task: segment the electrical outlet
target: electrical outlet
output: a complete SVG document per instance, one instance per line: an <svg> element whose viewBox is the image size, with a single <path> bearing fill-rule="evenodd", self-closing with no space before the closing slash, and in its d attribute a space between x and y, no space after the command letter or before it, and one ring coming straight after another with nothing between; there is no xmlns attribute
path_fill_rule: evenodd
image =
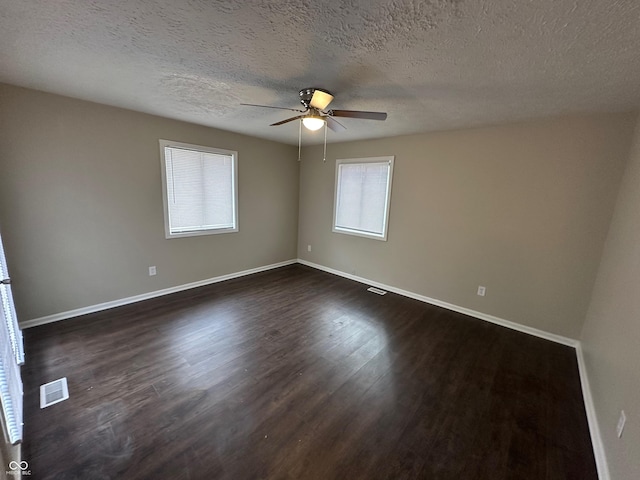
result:
<svg viewBox="0 0 640 480"><path fill-rule="evenodd" d="M156 266L150 266L148 270L149 270L149 276L153 276L156 275Z"/></svg>
<svg viewBox="0 0 640 480"><path fill-rule="evenodd" d="M621 439L624 428L626 421L626 417L625 413L622 409L620 415L619 420L617 425L616 432L619 439L620 437Z"/></svg>
<svg viewBox="0 0 640 480"><path fill-rule="evenodd" d="M486 293L486 287L482 286L478 286L477 293L478 296L482 296L484 297Z"/></svg>
<svg viewBox="0 0 640 480"><path fill-rule="evenodd" d="M310 252L312 251L312 248L310 244L307 246L307 251Z"/></svg>

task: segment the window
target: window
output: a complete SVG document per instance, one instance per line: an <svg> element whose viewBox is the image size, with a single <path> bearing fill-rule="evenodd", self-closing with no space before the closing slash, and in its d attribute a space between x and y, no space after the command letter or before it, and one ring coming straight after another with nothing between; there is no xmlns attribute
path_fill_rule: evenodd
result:
<svg viewBox="0 0 640 480"><path fill-rule="evenodd" d="M238 232L237 203L237 152L160 140L162 167L165 222L165 233L167 238L234 232Z"/></svg>
<svg viewBox="0 0 640 480"><path fill-rule="evenodd" d="M336 178L333 231L336 232L373 238L386 241L392 180L394 156L355 159L339 159L336 163Z"/></svg>
<svg viewBox="0 0 640 480"><path fill-rule="evenodd" d="M2 409L3 423L8 440L12 445L22 440L23 428L23 386L19 367L24 363L24 355L22 333L18 325L17 318L13 302L10 281L1 239L0 240L0 401Z"/></svg>

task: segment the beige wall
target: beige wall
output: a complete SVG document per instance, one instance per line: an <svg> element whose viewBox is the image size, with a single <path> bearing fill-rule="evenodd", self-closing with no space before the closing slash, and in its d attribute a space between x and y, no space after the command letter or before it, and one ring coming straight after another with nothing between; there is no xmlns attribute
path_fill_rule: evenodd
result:
<svg viewBox="0 0 640 480"><path fill-rule="evenodd" d="M214 129L0 84L0 224L13 281L18 314L22 321L291 259L296 257L299 167L296 148ZM239 151L239 233L166 240L164 234L159 139L166 139ZM157 265L158 276L148 277L148 268Z"/></svg>
<svg viewBox="0 0 640 480"><path fill-rule="evenodd" d="M640 366L640 158L640 122L638 122L634 143L615 209L582 335L582 343L588 375L602 437L611 473L612 480L640 479L640 459L638 455L640 443L640 377L638 373ZM624 408L627 418L626 426L621 440L616 437L616 427L620 413Z"/></svg>
<svg viewBox="0 0 640 480"><path fill-rule="evenodd" d="M304 148L300 174L299 258L436 299L571 338L579 336L631 140L635 117L631 113L557 118L507 126L409 136L328 145L327 162L322 163L322 145ZM388 242L331 233L336 158L395 155ZM487 286L487 297L476 296L477 285Z"/></svg>

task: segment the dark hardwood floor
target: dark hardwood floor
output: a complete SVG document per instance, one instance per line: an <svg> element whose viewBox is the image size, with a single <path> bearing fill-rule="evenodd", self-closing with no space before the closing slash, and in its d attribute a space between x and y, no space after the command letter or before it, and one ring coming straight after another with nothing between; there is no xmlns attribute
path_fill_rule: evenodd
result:
<svg viewBox="0 0 640 480"><path fill-rule="evenodd" d="M566 479L597 480L574 349L566 347L393 294L382 296L367 292L364 285L298 265L294 265L25 331L27 363L23 369L25 388L25 441L22 453L35 479L418 479ZM64 376L68 378L71 399L42 410L39 406L38 385Z"/></svg>

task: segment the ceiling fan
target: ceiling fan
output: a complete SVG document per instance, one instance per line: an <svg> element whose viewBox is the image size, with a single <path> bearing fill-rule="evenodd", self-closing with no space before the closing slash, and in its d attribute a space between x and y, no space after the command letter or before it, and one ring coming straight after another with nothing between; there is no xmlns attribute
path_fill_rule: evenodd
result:
<svg viewBox="0 0 640 480"><path fill-rule="evenodd" d="M305 110L287 108L262 105L248 104L243 103L242 105L286 110L303 113L302 114L271 124L271 126L278 126L296 120L301 119L304 126L310 130L317 130L325 126L337 133L347 128L334 118L337 117L363 119L384 121L387 117L387 113L381 112L360 111L348 110L338 110L326 109L334 97L329 91L319 88L305 88L299 91L300 102L305 108Z"/></svg>

